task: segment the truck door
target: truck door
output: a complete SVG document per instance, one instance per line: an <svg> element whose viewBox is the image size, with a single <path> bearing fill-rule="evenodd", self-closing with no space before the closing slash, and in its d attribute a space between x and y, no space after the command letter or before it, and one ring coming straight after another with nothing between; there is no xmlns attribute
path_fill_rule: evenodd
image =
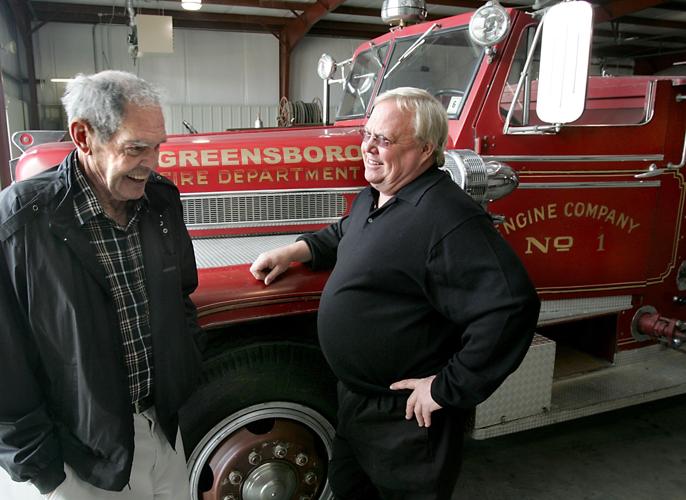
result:
<svg viewBox="0 0 686 500"><path fill-rule="evenodd" d="M502 56L501 66L474 126L474 135L483 158L507 162L520 174L520 186L513 194L490 205L490 212L506 216L499 230L520 255L540 292L554 294L569 292L603 292L635 289L664 281L677 266L677 246L681 237L684 199L683 177L676 168L651 177L650 170L665 166L668 159L678 157L684 140L684 103L675 104L673 82L652 77L626 76L590 76L584 112L578 120L554 130L536 130L543 125L536 113L537 69L538 55L534 55L531 70L520 95L513 96L525 60L535 26L523 30L517 43L509 44ZM509 131L502 131L513 98L515 103Z"/></svg>

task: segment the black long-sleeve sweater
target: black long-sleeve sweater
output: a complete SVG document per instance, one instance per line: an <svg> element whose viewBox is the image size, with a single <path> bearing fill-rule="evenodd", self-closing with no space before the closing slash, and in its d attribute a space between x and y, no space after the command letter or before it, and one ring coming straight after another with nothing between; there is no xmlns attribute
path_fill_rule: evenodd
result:
<svg viewBox="0 0 686 500"><path fill-rule="evenodd" d="M300 236L307 242L313 257L310 265L316 269L335 267L322 294L318 319L319 338L324 353L335 374L351 390L364 394L390 393L389 384L399 380L437 375L432 385L432 397L443 407L470 408L487 398L521 362L531 342L540 306L536 293L520 260L494 228L489 216L442 171L432 168L403 188L381 208L374 208L378 194L371 188L364 189L354 202L349 215L337 223L316 233Z"/></svg>

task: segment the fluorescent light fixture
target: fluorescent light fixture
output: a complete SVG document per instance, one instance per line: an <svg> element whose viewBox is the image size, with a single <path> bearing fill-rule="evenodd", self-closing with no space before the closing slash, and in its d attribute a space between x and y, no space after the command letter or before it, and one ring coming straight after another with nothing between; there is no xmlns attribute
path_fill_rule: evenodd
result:
<svg viewBox="0 0 686 500"><path fill-rule="evenodd" d="M50 81L54 83L68 83L74 81L74 78L51 78Z"/></svg>
<svg viewBox="0 0 686 500"><path fill-rule="evenodd" d="M201 4L201 0L182 0L182 8L183 8L187 10L196 11L200 9L202 5Z"/></svg>

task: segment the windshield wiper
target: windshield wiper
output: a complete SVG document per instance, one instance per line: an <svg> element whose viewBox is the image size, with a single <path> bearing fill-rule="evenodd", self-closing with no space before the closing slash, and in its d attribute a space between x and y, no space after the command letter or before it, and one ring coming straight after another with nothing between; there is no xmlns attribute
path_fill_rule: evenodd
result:
<svg viewBox="0 0 686 500"><path fill-rule="evenodd" d="M396 63L390 68L383 78L384 80L393 73L396 68L404 61L419 47L424 43L426 38L435 28L439 27L439 23L435 23L427 29L411 46L406 49L404 53L400 56Z"/></svg>

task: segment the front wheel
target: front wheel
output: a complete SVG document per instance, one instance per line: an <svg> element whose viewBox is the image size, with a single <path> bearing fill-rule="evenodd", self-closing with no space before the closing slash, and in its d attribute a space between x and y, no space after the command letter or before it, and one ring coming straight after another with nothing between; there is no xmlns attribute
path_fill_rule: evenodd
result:
<svg viewBox="0 0 686 500"><path fill-rule="evenodd" d="M311 345L283 342L253 345L228 351L208 363L205 371L206 381L182 411L182 429L187 450L191 451L188 461L192 498L231 500L293 499L300 500L329 500L333 498L326 477L334 431L333 421L335 413L335 381L318 349Z"/></svg>

